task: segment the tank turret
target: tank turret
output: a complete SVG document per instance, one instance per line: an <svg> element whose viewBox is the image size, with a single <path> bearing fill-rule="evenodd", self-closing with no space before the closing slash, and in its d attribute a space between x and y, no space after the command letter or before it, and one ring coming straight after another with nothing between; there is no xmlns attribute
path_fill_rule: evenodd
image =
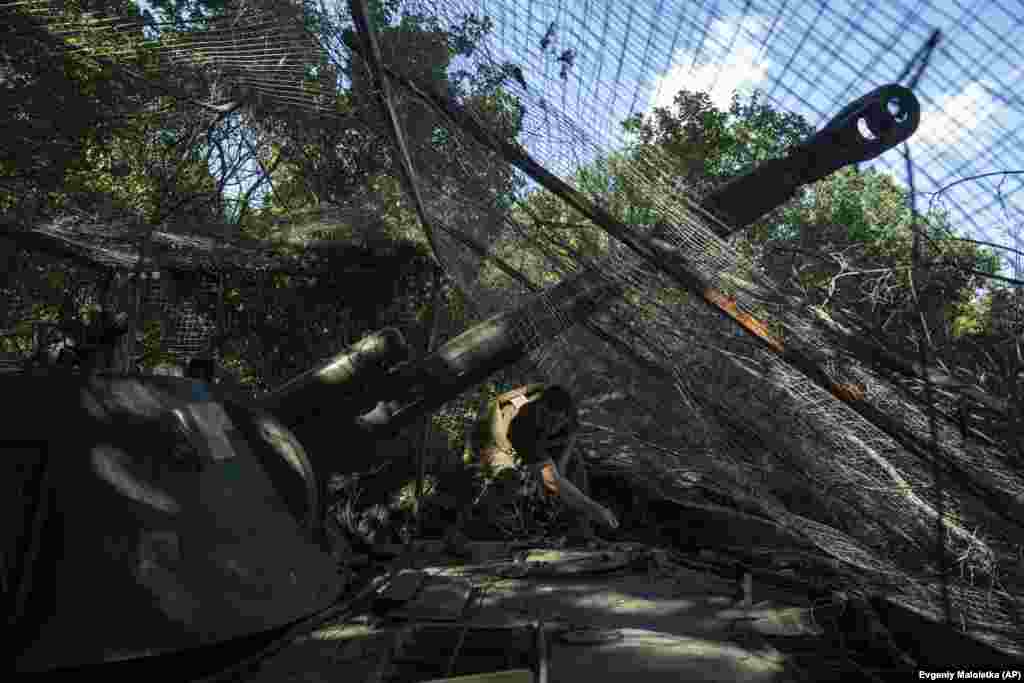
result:
<svg viewBox="0 0 1024 683"><path fill-rule="evenodd" d="M118 662L119 671L140 658L161 655L187 680L212 665L210 645L236 642L283 627L332 603L344 589L322 532L324 483L331 472L346 470L346 452L373 446L373 440L446 402L529 349L528 329L555 336L616 291L591 273L476 326L419 361L408 361L408 347L398 330L375 332L256 402L229 394L198 380L167 376L87 375L55 370L4 377L3 482L15 533L8 536L4 557L18 559L8 571L5 593L19 671L40 671ZM373 419L379 405L396 405L388 420Z"/></svg>

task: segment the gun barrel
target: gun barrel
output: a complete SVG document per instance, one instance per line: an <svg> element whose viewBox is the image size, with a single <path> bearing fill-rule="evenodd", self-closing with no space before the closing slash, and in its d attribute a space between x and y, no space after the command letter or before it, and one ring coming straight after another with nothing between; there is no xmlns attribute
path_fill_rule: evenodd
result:
<svg viewBox="0 0 1024 683"><path fill-rule="evenodd" d="M261 408L270 412L290 428L299 427L302 423L313 420L352 420L371 409L381 397L380 381L389 367L409 359L409 347L401 333L396 328L387 328L367 336L309 370L293 378L258 401Z"/></svg>
<svg viewBox="0 0 1024 683"><path fill-rule="evenodd" d="M563 281L551 289L534 296L525 304L513 310L493 316L464 332L419 361L402 363L388 371L382 381L388 402L359 420L361 426L375 436L385 436L411 423L419 417L435 410L495 372L521 359L539 343L550 341L578 322L587 318L605 303L621 294L621 286L594 270L588 270Z"/></svg>
<svg viewBox="0 0 1024 683"><path fill-rule="evenodd" d="M870 160L908 139L916 130L920 121L920 105L913 92L902 86L891 84L876 89L847 106L822 129L792 149L782 158L765 161L752 171L729 182L714 191L703 203L704 207L721 219L725 225L711 225L720 236L725 237L751 223L787 201L802 186L822 179L846 165Z"/></svg>

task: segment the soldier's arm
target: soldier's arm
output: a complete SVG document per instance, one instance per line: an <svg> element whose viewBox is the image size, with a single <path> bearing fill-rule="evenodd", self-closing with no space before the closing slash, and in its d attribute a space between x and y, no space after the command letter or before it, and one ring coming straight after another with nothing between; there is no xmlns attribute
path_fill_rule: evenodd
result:
<svg viewBox="0 0 1024 683"><path fill-rule="evenodd" d="M619 526L618 520L612 512L583 493L567 479L560 475L557 468L552 460L548 459L538 465L545 491L559 498L571 508L608 527L615 529Z"/></svg>

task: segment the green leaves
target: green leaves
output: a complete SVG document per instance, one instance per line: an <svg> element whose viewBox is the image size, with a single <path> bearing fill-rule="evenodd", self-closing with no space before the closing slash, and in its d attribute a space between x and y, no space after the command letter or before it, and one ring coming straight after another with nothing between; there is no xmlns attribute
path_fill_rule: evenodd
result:
<svg viewBox="0 0 1024 683"><path fill-rule="evenodd" d="M205 28L205 19L224 15L229 5L228 0L149 0L149 4L157 13L161 21L172 24L176 30L184 31L193 30L200 30Z"/></svg>
<svg viewBox="0 0 1024 683"><path fill-rule="evenodd" d="M0 203L14 205L18 203L16 187L47 192L59 187L65 170L81 163L85 149L91 141L104 137L110 131L112 114L117 110L119 92L103 69L65 51L62 44L27 15L5 7L0 13L0 63L5 65L2 69L3 95L0 99L0 114L5 122L4 145L0 146L0 175L4 188L0 195ZM3 201L8 192L15 196Z"/></svg>
<svg viewBox="0 0 1024 683"><path fill-rule="evenodd" d="M826 302L834 309L846 309L879 326L878 332L899 345L920 335L920 321L911 288L913 227L921 232L922 258L915 283L932 339L941 346L952 343L960 337L982 333L987 325L975 298L975 290L981 283L971 271L993 272L999 268L998 254L958 240L946 215L935 211L918 216L915 222L906 190L890 175L881 171L846 168L817 183L781 212L779 221L763 235L767 269L779 282L799 285L807 298L818 304Z"/></svg>
<svg viewBox="0 0 1024 683"><path fill-rule="evenodd" d="M493 29L493 23L491 19L485 16L481 17L470 13L464 20L463 24L456 27L449 40L452 56L471 56L475 50L477 44Z"/></svg>
<svg viewBox="0 0 1024 683"><path fill-rule="evenodd" d="M799 115L780 112L761 102L762 93L756 92L745 100L735 93L728 111L717 110L707 93L682 90L675 96L674 109L658 108L646 116L638 114L623 123L624 129L639 141L632 152L641 156L653 149L668 153L675 175L688 184L699 194L731 178L747 172L763 161L782 156L787 149L813 133L813 128Z"/></svg>

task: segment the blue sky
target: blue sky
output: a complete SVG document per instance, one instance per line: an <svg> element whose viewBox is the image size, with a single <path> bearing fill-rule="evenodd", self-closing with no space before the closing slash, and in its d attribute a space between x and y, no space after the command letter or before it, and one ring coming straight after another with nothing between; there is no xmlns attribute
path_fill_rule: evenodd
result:
<svg viewBox="0 0 1024 683"><path fill-rule="evenodd" d="M873 0L706 0L702 2L671 0L446 0L422 3L452 20L469 12L490 16L496 26L485 51L487 57L521 64L530 90L524 95L531 115L525 145L556 172L566 172L595 152L562 144L566 130L545 136L539 98L554 108L606 150L622 143L617 123L632 113L668 104L679 88L708 91L719 106L727 106L732 91L764 90L773 106L805 115L818 128L844 106L879 85L898 80L910 60L936 27L945 34L916 90L922 105L922 124L910 143L920 207L925 207L936 189L970 175L1023 169L1020 132L1024 110L1020 86L1024 84L1024 4L1007 0L877 2ZM959 185L942 197L956 224L971 237L1024 249L1024 235L1014 237L1024 215L1024 176L1011 176L1002 181L1003 202L996 201L1000 177ZM906 176L902 154L895 149L870 164L887 170L902 182ZM577 54L568 78L560 79L557 55L568 48ZM543 52L539 43L552 21L557 26L552 48Z"/></svg>

